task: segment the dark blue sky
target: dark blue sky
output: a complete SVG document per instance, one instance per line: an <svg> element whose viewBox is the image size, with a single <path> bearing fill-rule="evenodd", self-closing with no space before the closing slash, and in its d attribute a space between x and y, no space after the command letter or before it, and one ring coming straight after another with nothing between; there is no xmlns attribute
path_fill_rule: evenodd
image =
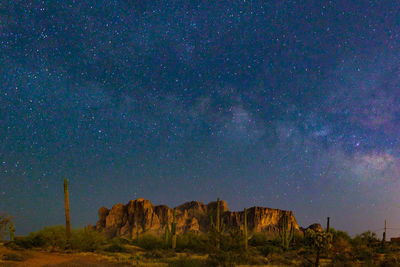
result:
<svg viewBox="0 0 400 267"><path fill-rule="evenodd" d="M354 233L382 228L385 217L394 236L400 234L400 143L400 35L399 4L393 1L254 1L100 1L0 1L0 210L14 216L18 233L26 233L48 225L64 223L62 181L66 177L70 180L71 215L74 228L97 222L97 208L141 197L172 206L191 200L208 202L220 197L234 210L255 205L292 210L302 226L317 222L325 223L325 216L331 216L332 226Z"/></svg>

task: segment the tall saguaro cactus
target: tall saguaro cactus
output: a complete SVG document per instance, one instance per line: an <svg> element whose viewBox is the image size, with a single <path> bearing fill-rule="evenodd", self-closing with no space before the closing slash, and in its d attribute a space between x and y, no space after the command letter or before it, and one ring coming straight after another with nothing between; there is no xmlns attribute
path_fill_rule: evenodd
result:
<svg viewBox="0 0 400 267"><path fill-rule="evenodd" d="M170 231L169 226L167 221L165 228L164 235L164 242L166 247L168 247L170 236Z"/></svg>
<svg viewBox="0 0 400 267"><path fill-rule="evenodd" d="M173 210L173 221L171 227L171 232L172 236L171 241L172 249L175 249L176 247L176 238L177 240L176 231L176 223L175 218L176 214L175 207Z"/></svg>
<svg viewBox="0 0 400 267"><path fill-rule="evenodd" d="M217 249L221 248L220 247L221 240L223 233L225 229L225 226L222 219L220 209L220 200L221 199L217 198L216 213L216 222L214 225L212 217L210 218L211 224L211 228L213 233L215 237L216 245Z"/></svg>
<svg viewBox="0 0 400 267"><path fill-rule="evenodd" d="M330 228L330 217L327 217L327 223L326 232L328 232L329 234Z"/></svg>
<svg viewBox="0 0 400 267"><path fill-rule="evenodd" d="M245 250L248 250L248 236L247 219L247 210L245 207L244 212L244 227L243 231L244 235L244 242Z"/></svg>
<svg viewBox="0 0 400 267"><path fill-rule="evenodd" d="M289 225L289 221L288 216L289 215L285 214L282 219L281 224L279 231L280 237L281 237L282 245L287 250L290 244L293 239L294 235L294 226L292 222L290 223L290 227Z"/></svg>
<svg viewBox="0 0 400 267"><path fill-rule="evenodd" d="M69 197L68 183L68 179L64 179L64 191L65 209L66 227L66 234L67 240L69 240L71 236L71 232L70 217Z"/></svg>

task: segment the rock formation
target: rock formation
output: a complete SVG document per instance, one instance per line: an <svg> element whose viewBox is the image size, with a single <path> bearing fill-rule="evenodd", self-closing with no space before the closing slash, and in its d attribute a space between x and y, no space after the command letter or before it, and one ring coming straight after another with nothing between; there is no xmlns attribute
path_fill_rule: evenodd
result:
<svg viewBox="0 0 400 267"><path fill-rule="evenodd" d="M146 232L152 233L160 235L164 232L166 226L172 223L173 210L167 206L163 205L154 206L149 200L139 199L130 201L125 205L120 203L113 206L110 210L104 207L99 208L99 219L95 227L96 230L105 232L111 236L120 236L134 239L136 235ZM187 231L191 231L201 233L206 233L210 225L210 217L215 217L216 209L216 202L210 202L208 205L201 202L193 201L182 204L176 208L176 213L177 233L183 233ZM300 230L292 211L287 211L262 207L252 207L247 210L247 214L248 228L249 232L273 232L277 233L279 226L284 215L288 215L289 223L293 223L296 230ZM238 227L243 229L244 219L244 211L229 211L225 201L221 201L221 214L227 230Z"/></svg>
<svg viewBox="0 0 400 267"><path fill-rule="evenodd" d="M307 229L312 230L318 232L323 232L323 229L321 225L317 223L315 223L311 225L304 230L306 231Z"/></svg>

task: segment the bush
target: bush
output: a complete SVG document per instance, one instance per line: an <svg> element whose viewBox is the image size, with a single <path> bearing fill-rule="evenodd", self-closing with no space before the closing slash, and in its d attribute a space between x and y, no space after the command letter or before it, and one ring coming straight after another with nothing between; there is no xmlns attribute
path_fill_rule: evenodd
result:
<svg viewBox="0 0 400 267"><path fill-rule="evenodd" d="M150 259L156 259L171 258L176 257L177 254L172 250L163 250L155 249L157 250L153 250L146 252L147 253L143 254L143 257Z"/></svg>
<svg viewBox="0 0 400 267"><path fill-rule="evenodd" d="M74 250L83 251L88 251L92 252L96 250L98 250L107 243L107 240L104 234L93 230L89 228L83 228L85 229L74 230L72 233L70 241L71 248Z"/></svg>
<svg viewBox="0 0 400 267"><path fill-rule="evenodd" d="M163 240L159 237L155 235L151 234L146 234L139 236L139 237L137 241L136 241L138 246L144 249L149 250L160 249L164 247L165 246Z"/></svg>
<svg viewBox="0 0 400 267"><path fill-rule="evenodd" d="M50 248L51 250L60 249L65 249L67 242L65 232L65 228L62 226L53 226L49 227L46 227L43 229L35 233L31 233L28 237L26 241L32 245L32 247L39 247Z"/></svg>
<svg viewBox="0 0 400 267"><path fill-rule="evenodd" d="M52 250L62 250L66 249L67 241L65 233L65 228L62 226L54 226L50 227L47 227L37 232L32 233L25 237L15 237L15 244L20 247L28 249L35 247L48 248ZM100 233L89 228L84 228L86 229L81 229L72 231L71 236L70 243L71 249L81 251L93 251L98 250L108 242L104 234Z"/></svg>
<svg viewBox="0 0 400 267"><path fill-rule="evenodd" d="M225 250L226 251L233 251L240 252L244 250L244 236L241 230L237 229L236 230L232 230L222 236L221 241L221 249Z"/></svg>
<svg viewBox="0 0 400 267"><path fill-rule="evenodd" d="M16 245L22 248L29 249L35 247L42 247L45 245L45 241L42 236L40 236L35 233L32 233L27 236L23 237L16 237L14 242L15 242Z"/></svg>
<svg viewBox="0 0 400 267"><path fill-rule="evenodd" d="M7 253L2 256L2 260L7 261L23 261L27 259L27 257L28 256L14 253Z"/></svg>
<svg viewBox="0 0 400 267"><path fill-rule="evenodd" d="M370 231L367 231L363 233L359 235L358 235L352 240L352 244L356 246L361 245L365 245L369 247L375 246L380 243L379 239L377 238L376 234Z"/></svg>
<svg viewBox="0 0 400 267"><path fill-rule="evenodd" d="M400 255L396 255L390 254L389 255L385 255L385 259L384 260L381 264L380 266L383 267L389 267L400 266Z"/></svg>
<svg viewBox="0 0 400 267"><path fill-rule="evenodd" d="M104 251L109 252L125 253L129 252L129 250L125 248L122 244L116 243L114 243L104 248Z"/></svg>
<svg viewBox="0 0 400 267"><path fill-rule="evenodd" d="M283 249L279 246L277 246L271 242L262 247L261 251L264 256L268 256L275 253L282 253L283 251Z"/></svg>
<svg viewBox="0 0 400 267"><path fill-rule="evenodd" d="M207 241L205 236L202 236L193 232L187 232L185 233L177 236L177 249L180 250L188 249L194 251L198 252L202 252L206 251L206 245Z"/></svg>
<svg viewBox="0 0 400 267"><path fill-rule="evenodd" d="M249 241L249 245L254 246L263 246L267 244L269 240L268 235L264 233L254 233L250 239Z"/></svg>
<svg viewBox="0 0 400 267"><path fill-rule="evenodd" d="M168 266L171 267L204 267L209 266L211 265L206 265L206 262L203 260L198 259L194 259L187 257L180 257L179 259L169 262Z"/></svg>
<svg viewBox="0 0 400 267"><path fill-rule="evenodd" d="M220 250L220 251L210 254L207 259L207 266L218 266L229 267L233 267L239 262L240 258L239 254L229 251L224 251Z"/></svg>

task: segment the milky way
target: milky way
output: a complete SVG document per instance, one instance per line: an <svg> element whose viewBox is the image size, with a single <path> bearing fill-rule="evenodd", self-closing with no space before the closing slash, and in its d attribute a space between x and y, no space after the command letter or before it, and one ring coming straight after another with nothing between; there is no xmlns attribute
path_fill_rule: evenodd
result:
<svg viewBox="0 0 400 267"><path fill-rule="evenodd" d="M22 234L50 225L63 223L63 180L66 176L70 182L72 227L79 227L97 220L97 208L141 197L172 206L191 200L208 202L220 197L234 210L254 205L293 210L299 223L304 226L316 222L324 223L326 217L331 216L332 226L356 234L368 229L379 232L386 217L392 235L400 234L400 180L400 62L399 51L400 39L399 6L396 2L338 1L319 1L302 4L286 1L219 1L215 3L203 1L1 1L0 11L0 210L14 216L18 233Z"/></svg>

